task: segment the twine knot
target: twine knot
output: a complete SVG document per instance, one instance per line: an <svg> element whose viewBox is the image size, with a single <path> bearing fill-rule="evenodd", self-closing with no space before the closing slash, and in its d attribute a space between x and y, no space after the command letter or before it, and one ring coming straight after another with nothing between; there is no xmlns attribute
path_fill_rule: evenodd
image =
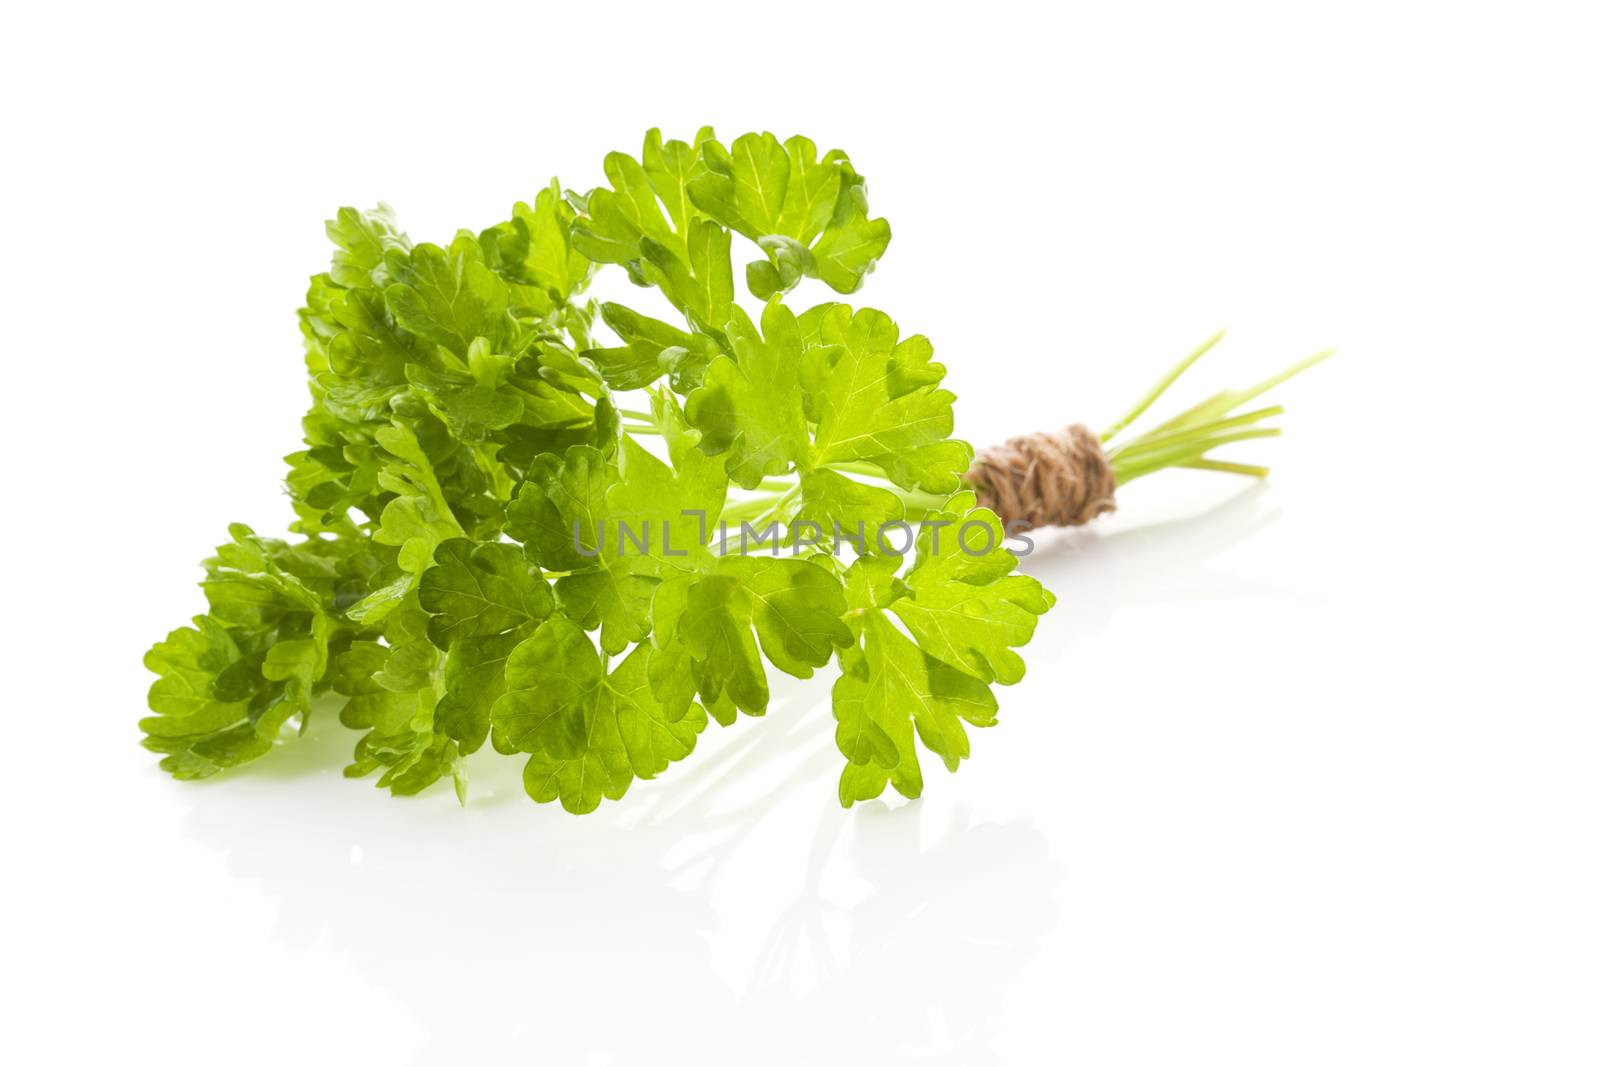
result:
<svg viewBox="0 0 1600 1067"><path fill-rule="evenodd" d="M977 491L978 504L994 511L1004 523L1023 521L1030 527L1084 525L1105 512L1114 511L1115 475L1096 435L1084 425L1075 424L1058 431L1040 432L1011 438L1004 443L979 451L964 479Z"/></svg>

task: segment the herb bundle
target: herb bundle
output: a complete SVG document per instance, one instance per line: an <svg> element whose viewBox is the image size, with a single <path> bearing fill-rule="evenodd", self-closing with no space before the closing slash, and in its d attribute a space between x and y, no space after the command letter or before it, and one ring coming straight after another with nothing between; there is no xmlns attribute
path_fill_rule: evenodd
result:
<svg viewBox="0 0 1600 1067"><path fill-rule="evenodd" d="M498 225L439 244L412 244L388 210L341 210L327 228L335 247L331 269L313 278L300 316L312 396L303 449L287 458L296 541L266 538L239 524L205 566L206 612L153 647L144 661L155 674L143 742L178 779L202 778L266 755L328 690L344 698L339 721L359 734L347 776L371 775L395 794L414 794L447 777L465 799L464 757L486 745L523 761L528 795L583 814L688 756L706 725L764 713L769 666L802 679L838 659L832 694L844 805L894 789L911 798L923 790L919 743L952 770L970 753L967 729L996 722L995 687L1021 680L1023 647L1054 598L1035 579L1017 573L1011 538L1037 522L1075 524L1109 509L1111 488L1170 466L1264 475L1265 469L1212 458L1213 448L1278 432L1264 425L1281 407L1240 408L1319 356L1249 390L1223 392L1126 442L1119 437L1216 338L1184 360L1106 434L1031 435L980 455L953 437L953 400L927 338L905 332L883 311L833 301L795 308L787 296L808 277L843 295L855 292L890 243L889 223L869 214L865 183L842 151L820 155L809 139L747 133L725 146L706 128L689 143L647 134L640 159L614 152L604 162L607 184L581 195L552 184ZM594 272L608 264L661 293L682 316L672 323L582 296ZM735 300L733 234L755 243L743 285L762 306L754 317Z"/></svg>

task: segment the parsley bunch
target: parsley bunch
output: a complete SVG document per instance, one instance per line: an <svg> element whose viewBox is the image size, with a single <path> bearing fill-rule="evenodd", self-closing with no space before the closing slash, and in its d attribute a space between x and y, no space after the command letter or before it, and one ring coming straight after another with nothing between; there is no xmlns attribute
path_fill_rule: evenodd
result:
<svg viewBox="0 0 1600 1067"><path fill-rule="evenodd" d="M412 244L387 210L341 210L327 228L335 247L331 269L313 278L300 315L312 396L303 450L287 457L296 541L266 538L239 524L205 565L207 611L154 646L145 743L176 778L202 778L265 755L326 691L344 698L339 721L359 734L347 776L371 775L395 794L413 794L448 776L465 799L464 757L485 745L524 761L527 793L583 814L689 755L706 724L765 712L769 666L803 679L837 657L833 702L844 805L894 789L912 798L923 788L918 742L952 770L970 753L967 728L996 722L994 687L1022 679L1021 647L1053 600L1002 545L1006 530L962 482L973 449L952 437L952 396L926 337L905 333L885 312L834 302L794 308L785 297L806 277L853 294L891 240L887 221L870 217L864 181L840 150L820 155L810 140L749 133L725 146L706 128L689 143L647 134L640 159L614 152L605 159L606 185L581 196L552 184L498 225L439 244ZM595 270L611 263L662 294L683 317L674 324L582 296ZM1124 476L1206 459L1176 447L1167 436L1123 456ZM737 232L762 254L744 270L745 288L763 305L757 321L736 302L731 238ZM1175 426L1192 445L1226 409ZM892 534L919 523L913 552ZM742 523L771 539L749 547Z"/></svg>

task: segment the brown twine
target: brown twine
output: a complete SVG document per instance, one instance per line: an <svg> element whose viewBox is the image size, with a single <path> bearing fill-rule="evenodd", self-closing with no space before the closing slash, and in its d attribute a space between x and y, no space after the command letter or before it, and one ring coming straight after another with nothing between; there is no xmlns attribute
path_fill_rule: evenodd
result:
<svg viewBox="0 0 1600 1067"><path fill-rule="evenodd" d="M979 505L990 508L1007 524L1020 520L1032 527L1082 525L1114 509L1115 476L1097 435L1079 423L1057 431L1023 435L978 452L964 479L977 491Z"/></svg>

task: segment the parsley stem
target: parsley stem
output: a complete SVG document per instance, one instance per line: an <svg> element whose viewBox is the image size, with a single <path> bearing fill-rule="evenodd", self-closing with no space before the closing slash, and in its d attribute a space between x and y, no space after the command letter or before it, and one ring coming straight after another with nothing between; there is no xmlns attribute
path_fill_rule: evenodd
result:
<svg viewBox="0 0 1600 1067"><path fill-rule="evenodd" d="M1329 350L1315 354L1244 390L1222 390L1130 440L1106 449L1116 481L1120 485L1160 470L1175 467L1265 477L1266 467L1215 460L1208 455L1212 449L1235 442L1280 435L1281 429L1260 424L1283 413L1283 407L1276 404L1237 414L1231 412L1334 354ZM1101 435L1103 445L1143 415L1180 375L1221 340L1219 332L1174 366L1128 413Z"/></svg>
<svg viewBox="0 0 1600 1067"><path fill-rule="evenodd" d="M1251 465L1204 459L1179 465L1185 468L1230 473L1259 478L1265 478L1269 472L1269 468L1263 466Z"/></svg>
<svg viewBox="0 0 1600 1067"><path fill-rule="evenodd" d="M1234 442L1281 435L1281 429L1273 427L1212 436L1204 436L1194 440L1182 440L1128 456L1113 456L1112 465L1119 485L1151 473L1173 466L1187 466L1196 461L1206 458L1205 453L1215 447Z"/></svg>
<svg viewBox="0 0 1600 1067"><path fill-rule="evenodd" d="M885 480L889 479L882 466L866 461L839 461L825 464L826 468L842 473L857 474Z"/></svg>
<svg viewBox="0 0 1600 1067"><path fill-rule="evenodd" d="M1119 455L1136 454L1152 447L1210 435L1220 430L1246 426L1263 419L1282 414L1284 409L1280 404L1240 415L1221 419L1192 428L1175 427L1168 431L1152 431L1129 443L1114 450Z"/></svg>
<svg viewBox="0 0 1600 1067"><path fill-rule="evenodd" d="M760 517L777 503L787 497L789 493L774 492L743 498L723 508L719 521L736 523Z"/></svg>
<svg viewBox="0 0 1600 1067"><path fill-rule="evenodd" d="M1117 434L1138 418L1190 367L1222 340L1226 331L1218 331L1175 365L1126 413L1101 434L1102 443L1108 442Z"/></svg>

